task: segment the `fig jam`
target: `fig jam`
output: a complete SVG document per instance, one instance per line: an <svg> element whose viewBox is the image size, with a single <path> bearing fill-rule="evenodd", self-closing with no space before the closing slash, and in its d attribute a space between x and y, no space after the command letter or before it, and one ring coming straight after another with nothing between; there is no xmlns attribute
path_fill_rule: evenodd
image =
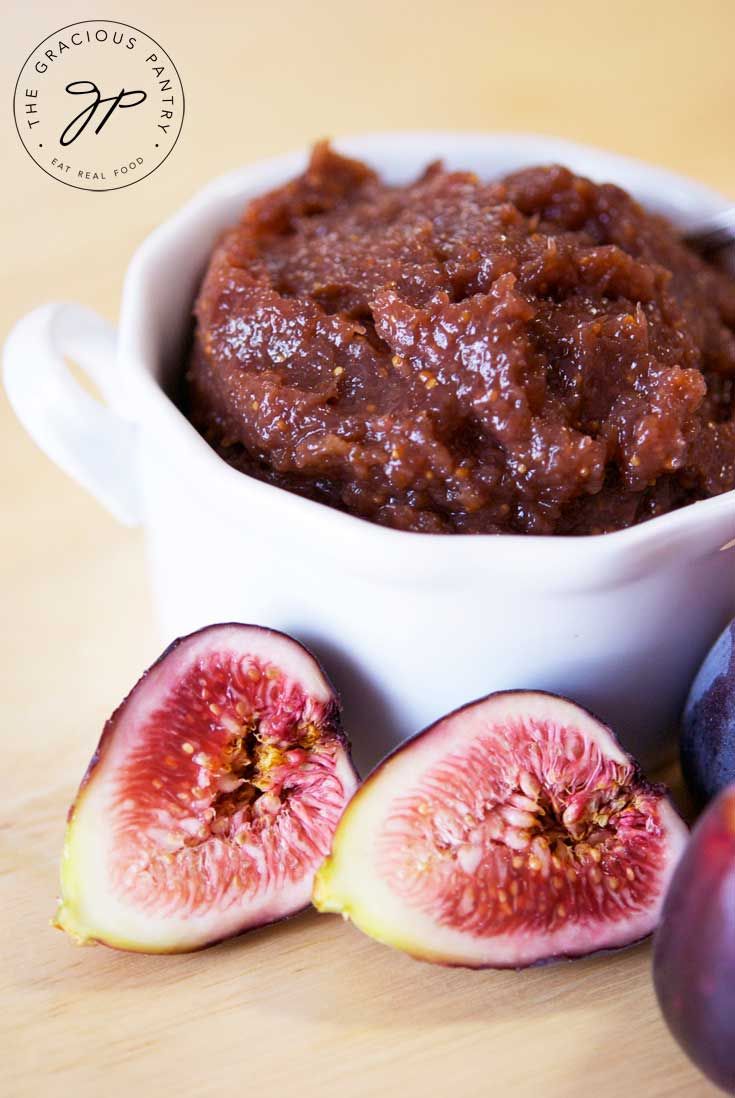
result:
<svg viewBox="0 0 735 1098"><path fill-rule="evenodd" d="M735 282L689 250L666 221L645 211L619 187L592 183L559 166L533 167L492 182L434 164L408 186L389 186L366 166L318 145L303 175L247 205L241 220L216 245L195 306L194 344L186 378L186 409L196 427L227 462L249 475L381 524L405 530L444 533L594 534L615 530L735 487Z"/></svg>

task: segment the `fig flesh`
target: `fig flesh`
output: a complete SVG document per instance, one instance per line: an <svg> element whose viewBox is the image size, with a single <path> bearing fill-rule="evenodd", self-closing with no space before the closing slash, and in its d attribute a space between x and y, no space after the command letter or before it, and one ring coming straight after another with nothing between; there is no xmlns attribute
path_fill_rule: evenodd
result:
<svg viewBox="0 0 735 1098"><path fill-rule="evenodd" d="M654 939L653 975L658 1000L669 1028L686 1053L710 1079L730 1094L735 1093L735 788L734 784L721 793L696 824L688 847L677 868L664 904L661 921Z"/></svg>
<svg viewBox="0 0 735 1098"><path fill-rule="evenodd" d="M568 700L542 693L513 691L491 695L447 716L405 744L380 764L352 799L334 835L331 854L315 878L314 903L320 911L339 912L377 940L425 960L471 967L516 967L628 945L648 935L657 923L662 898L688 832L660 787L651 785L604 725Z"/></svg>
<svg viewBox="0 0 735 1098"><path fill-rule="evenodd" d="M706 804L731 782L735 782L735 621L722 633L706 657L692 685L683 716L681 734L681 761L684 778L696 802L701 806Z"/></svg>
<svg viewBox="0 0 735 1098"><path fill-rule="evenodd" d="M230 624L209 627L175 642L144 675L108 721L69 815L61 871L62 898L54 922L80 942L95 940L122 949L146 952L173 952L193 950L293 914L309 904L314 873L326 853L339 818L358 782L340 724L337 697L315 659L300 644L283 634L253 626Z"/></svg>

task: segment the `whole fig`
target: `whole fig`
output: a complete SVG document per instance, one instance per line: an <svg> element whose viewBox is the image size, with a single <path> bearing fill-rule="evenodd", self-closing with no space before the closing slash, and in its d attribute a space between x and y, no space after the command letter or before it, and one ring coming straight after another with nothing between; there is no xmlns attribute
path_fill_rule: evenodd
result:
<svg viewBox="0 0 735 1098"><path fill-rule="evenodd" d="M722 792L697 823L688 846L675 872L664 903L661 920L654 939L654 981L659 1002L668 1026L683 1049L705 1074L728 1093L735 1093L735 783Z"/></svg>
<svg viewBox="0 0 735 1098"><path fill-rule="evenodd" d="M728 784L735 781L735 620L722 633L706 657L693 683L683 716L681 735L681 761L683 774L691 793L699 805L705 805Z"/></svg>

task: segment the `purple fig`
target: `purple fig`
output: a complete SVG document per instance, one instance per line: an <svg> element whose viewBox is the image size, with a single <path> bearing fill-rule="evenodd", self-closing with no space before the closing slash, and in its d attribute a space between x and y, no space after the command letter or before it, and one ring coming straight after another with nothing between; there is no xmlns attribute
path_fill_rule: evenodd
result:
<svg viewBox="0 0 735 1098"><path fill-rule="evenodd" d="M664 904L660 925L655 935L653 973L658 1000L669 1028L686 1053L709 1078L729 1093L735 1093L735 784L722 792L700 818L674 876Z"/></svg>
<svg viewBox="0 0 735 1098"><path fill-rule="evenodd" d="M706 804L731 782L735 782L735 621L723 631L706 657L693 683L682 720L681 741L681 759L683 775L694 798L700 806Z"/></svg>

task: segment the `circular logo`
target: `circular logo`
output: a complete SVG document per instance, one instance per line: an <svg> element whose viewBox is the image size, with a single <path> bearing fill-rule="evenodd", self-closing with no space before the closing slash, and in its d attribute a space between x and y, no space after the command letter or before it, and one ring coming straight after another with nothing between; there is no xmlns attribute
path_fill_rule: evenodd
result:
<svg viewBox="0 0 735 1098"><path fill-rule="evenodd" d="M16 83L13 106L17 131L28 154L49 176L77 189L104 191L126 187L147 177L170 155L182 128L185 104L182 84L172 59L155 40L133 26L108 20L86 20L65 27L45 38L27 58Z"/></svg>

